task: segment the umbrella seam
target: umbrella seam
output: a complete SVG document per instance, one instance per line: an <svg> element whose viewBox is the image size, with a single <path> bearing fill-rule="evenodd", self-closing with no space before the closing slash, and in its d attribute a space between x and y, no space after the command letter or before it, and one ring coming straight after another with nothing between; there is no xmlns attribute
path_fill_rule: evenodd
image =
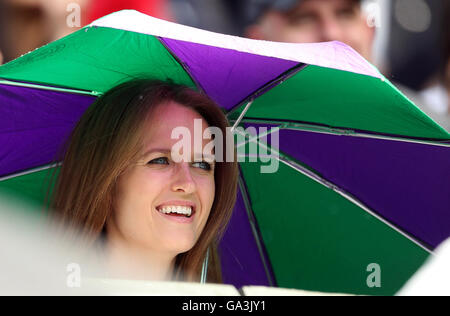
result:
<svg viewBox="0 0 450 316"><path fill-rule="evenodd" d="M199 91L206 95L206 93L204 89L198 80L194 77L187 64L181 61L181 59L170 49L166 43L165 44L164 38L157 36L155 36L158 40L169 53L174 59L183 69L190 78L194 84L195 84Z"/></svg>

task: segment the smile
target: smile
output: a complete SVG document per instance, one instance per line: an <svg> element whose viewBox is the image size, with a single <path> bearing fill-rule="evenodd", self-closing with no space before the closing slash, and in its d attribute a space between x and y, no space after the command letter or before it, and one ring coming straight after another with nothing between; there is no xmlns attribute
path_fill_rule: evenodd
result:
<svg viewBox="0 0 450 316"><path fill-rule="evenodd" d="M193 222L193 220L196 210L194 206L186 205L171 205L165 204L167 205L161 205L156 207L156 211L165 218L172 221L179 223L189 223Z"/></svg>
<svg viewBox="0 0 450 316"><path fill-rule="evenodd" d="M175 206L164 206L156 209L160 212L166 214L183 215L187 217L190 217L192 214L193 209L189 206L177 206L173 205Z"/></svg>

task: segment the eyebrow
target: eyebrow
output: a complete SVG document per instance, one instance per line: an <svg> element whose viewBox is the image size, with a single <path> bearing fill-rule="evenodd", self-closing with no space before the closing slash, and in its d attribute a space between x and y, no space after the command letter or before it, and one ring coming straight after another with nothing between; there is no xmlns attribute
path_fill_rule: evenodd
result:
<svg viewBox="0 0 450 316"><path fill-rule="evenodd" d="M153 153L160 153L168 155L171 153L171 149L167 149L155 148L156 149L151 149L144 153L142 157L146 157ZM206 154L206 155L202 153L202 157L208 159L213 160L214 163L216 161L215 156L216 155L212 155Z"/></svg>
<svg viewBox="0 0 450 316"><path fill-rule="evenodd" d="M167 154L171 152L172 151L168 149L164 149L154 148L156 149L151 149L146 152L145 152L143 156L147 156L155 152Z"/></svg>

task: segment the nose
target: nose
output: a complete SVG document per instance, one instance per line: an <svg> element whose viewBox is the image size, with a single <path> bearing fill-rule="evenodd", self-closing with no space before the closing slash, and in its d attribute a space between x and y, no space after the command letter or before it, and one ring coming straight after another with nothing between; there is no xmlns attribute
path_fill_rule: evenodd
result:
<svg viewBox="0 0 450 316"><path fill-rule="evenodd" d="M181 162L180 163L176 163L176 167L174 171L172 186L172 190L175 192L182 192L190 194L196 192L196 184L192 176L190 167L188 162Z"/></svg>
<svg viewBox="0 0 450 316"><path fill-rule="evenodd" d="M326 18L328 19L323 19L320 26L321 30L321 41L339 41L344 42L344 33L341 26L338 21L337 22L335 18Z"/></svg>

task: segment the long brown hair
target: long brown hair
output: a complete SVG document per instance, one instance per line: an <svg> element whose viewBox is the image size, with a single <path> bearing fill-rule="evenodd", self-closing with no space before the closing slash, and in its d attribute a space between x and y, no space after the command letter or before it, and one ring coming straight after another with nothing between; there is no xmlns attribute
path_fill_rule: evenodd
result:
<svg viewBox="0 0 450 316"><path fill-rule="evenodd" d="M232 145L225 136L229 124L223 112L209 97L188 87L150 79L139 79L124 83L112 89L99 98L88 108L79 121L61 151L60 158L62 165L57 176L52 197L47 196L47 202L51 212L65 228L73 228L81 231L81 235L86 237L85 242L95 241L105 233L105 223L113 211L114 198L113 194L116 181L129 164L137 159L142 148L144 122L151 116L154 109L165 101L171 100L194 110L202 116L209 125L220 128L224 137L223 142L225 149ZM215 169L215 195L209 218L197 242L192 249L176 256L174 279L185 281L199 281L203 261L209 247L210 251L207 282L222 283L221 270L217 247L231 216L236 197L238 170L235 148L233 162L217 161Z"/></svg>

